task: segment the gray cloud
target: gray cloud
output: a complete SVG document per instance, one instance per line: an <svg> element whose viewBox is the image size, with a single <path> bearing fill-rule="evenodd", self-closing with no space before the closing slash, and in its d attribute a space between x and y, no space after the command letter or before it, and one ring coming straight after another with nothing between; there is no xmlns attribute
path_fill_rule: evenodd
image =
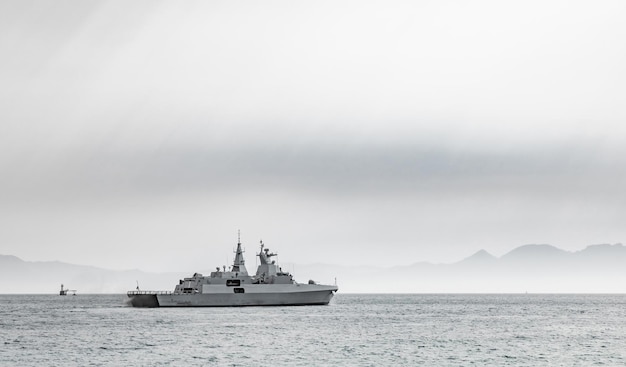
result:
<svg viewBox="0 0 626 367"><path fill-rule="evenodd" d="M17 196L23 187L29 196L36 195L37 187L48 186L52 190L67 191L74 195L155 195L180 191L202 193L260 190L274 190L305 194L338 196L401 195L424 192L475 194L515 193L524 195L555 196L579 195L606 196L619 193L619 188L626 178L621 151L606 147L571 143L558 146L541 146L519 147L512 151L490 150L487 146L480 150L457 150L426 146L363 144L320 144L311 145L271 144L246 147L232 146L205 147L179 144L154 146L146 150L93 150L71 151L28 168L23 161L14 162L3 185L9 185L5 191Z"/></svg>
<svg viewBox="0 0 626 367"><path fill-rule="evenodd" d="M454 260L484 247L495 253L526 242L549 243L573 250L595 242L623 242L624 186L626 71L624 2L561 2L512 4L490 1L469 4L392 2L241 3L213 2L138 2L130 4L68 1L55 3L10 1L0 3L0 214L7 229L0 233L0 250L30 259L24 252L48 260L58 251L80 262L104 266L126 263L129 267L150 248L159 248L145 266L166 266L176 254L168 244L186 242L192 252L200 237L227 244L237 227L287 243L307 233L294 247L293 257L309 258L314 244L344 263L378 262L375 248L384 247L414 260Z"/></svg>

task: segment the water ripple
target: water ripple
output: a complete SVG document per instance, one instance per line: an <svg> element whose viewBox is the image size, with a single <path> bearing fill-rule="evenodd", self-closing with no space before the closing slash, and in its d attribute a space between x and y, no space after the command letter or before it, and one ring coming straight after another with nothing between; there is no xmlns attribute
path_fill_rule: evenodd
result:
<svg viewBox="0 0 626 367"><path fill-rule="evenodd" d="M296 307L145 309L126 308L124 295L81 295L74 297L43 295L0 296L0 340L3 346L0 350L0 365L112 365L265 366L356 365L361 366L396 365L401 366L418 365L457 366L466 365L532 366L625 365L626 353L622 339L626 326L626 295L354 295L338 294L329 306Z"/></svg>

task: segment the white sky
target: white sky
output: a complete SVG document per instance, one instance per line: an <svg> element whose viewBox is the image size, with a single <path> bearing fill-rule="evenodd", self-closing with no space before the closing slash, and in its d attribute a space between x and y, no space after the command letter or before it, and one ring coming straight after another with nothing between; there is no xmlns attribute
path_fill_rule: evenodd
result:
<svg viewBox="0 0 626 367"><path fill-rule="evenodd" d="M400 265L419 261L452 262L483 248L497 256L526 243L548 243L573 251L590 244L622 242L626 239L626 158L626 4L622 1L473 1L318 1L314 2L196 1L0 1L0 252L31 260L59 260L118 269L131 268L160 271L211 268L226 261L240 227L250 263L260 237L287 262Z"/></svg>

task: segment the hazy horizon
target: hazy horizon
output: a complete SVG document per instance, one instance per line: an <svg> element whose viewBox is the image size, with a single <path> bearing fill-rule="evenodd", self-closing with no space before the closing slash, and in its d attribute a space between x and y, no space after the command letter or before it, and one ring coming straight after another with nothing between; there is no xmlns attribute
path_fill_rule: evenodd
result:
<svg viewBox="0 0 626 367"><path fill-rule="evenodd" d="M111 269L138 269L161 272L212 266L214 261L226 262L240 232L250 260L261 239L286 262L396 266L421 261L444 263L455 262L482 249L499 256L523 244L545 243L573 252L592 244L625 242L626 122L626 30L624 2L534 1L519 3L498 2L322 1L307 4L286 1L252 2L150 1L122 2L65 0L56 2L8 0L0 3L0 85L0 253L34 261L56 260Z"/></svg>
<svg viewBox="0 0 626 367"><path fill-rule="evenodd" d="M622 265L626 259L626 248L621 244L588 246L582 251L570 252L548 245L528 245L517 247L499 258L481 251L460 261L447 264L437 264L421 262L403 266L368 265L347 265L327 263L300 264L277 260L282 269L291 273L296 281L304 284L310 279L326 284L336 284L342 293L554 293L623 293L626 282L626 268ZM86 264L70 264L56 261L40 262L20 261L0 254L0 294L43 293L57 293L60 283L82 294L93 293L123 293L138 286L143 290L171 290L178 281L195 273L210 274L216 266L229 265L213 262L213 268L207 264L200 268L191 268L170 272L147 272L136 269L117 271L93 267ZM248 273L255 274L258 263L247 260ZM42 280L41 274L47 275Z"/></svg>
<svg viewBox="0 0 626 367"><path fill-rule="evenodd" d="M453 256L452 260L445 262L438 262L425 259L418 259L414 261L406 258L404 263L391 264L383 262L371 263L353 263L345 265L357 267L378 267L383 268L404 267L419 264L446 265L452 265L469 259L477 255L482 255L487 254L496 259L500 259L520 249L530 247L546 247L555 249L570 254L577 254L594 247L602 247L623 246L622 243L609 244L608 242L601 244L591 244L583 248L571 250L564 249L548 244L526 244L511 248L507 251L501 254L494 254L484 249L476 249L467 254ZM220 265L231 266L234 256L234 250L231 257L230 251L226 251L220 257L220 254L208 259L204 263L201 268L159 269L143 269L138 267L121 269L101 267L93 264L85 263L74 263L66 261L61 258L35 260L6 253L0 253L0 256L13 256L25 262L34 263L62 263L70 265L74 265L100 268L105 270L124 271L132 271L137 270L145 272L171 273L184 273L198 271L212 271L219 262L223 260L224 264ZM333 262L331 257L326 261L304 262L296 263L286 258L284 263L282 260L284 256L277 256L276 258L279 264L312 266L317 265L344 265L336 262ZM244 256L249 272L255 269L258 265L257 252L252 253L248 252L246 246L242 244L244 251Z"/></svg>

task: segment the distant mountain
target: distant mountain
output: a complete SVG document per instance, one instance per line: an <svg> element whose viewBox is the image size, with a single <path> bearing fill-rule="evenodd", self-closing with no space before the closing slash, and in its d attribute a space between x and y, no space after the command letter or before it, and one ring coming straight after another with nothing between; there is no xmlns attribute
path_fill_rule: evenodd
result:
<svg viewBox="0 0 626 367"><path fill-rule="evenodd" d="M497 257L493 256L485 250L483 249L468 257L459 262L461 264L471 264L480 265L489 264L497 261Z"/></svg>
<svg viewBox="0 0 626 367"><path fill-rule="evenodd" d="M626 259L626 247L621 244L616 244L612 245L608 244L601 244L597 245L592 245L587 247L583 250L573 253L573 255L577 258L585 260L606 262L611 263L620 263L624 266Z"/></svg>
<svg viewBox="0 0 626 367"><path fill-rule="evenodd" d="M22 260L15 256L9 255L0 255L0 263L5 265L18 264L22 262Z"/></svg>
<svg viewBox="0 0 626 367"><path fill-rule="evenodd" d="M15 256L7 255L0 255L0 293L7 294L30 293L57 293L62 283L67 288L76 290L80 293L122 293L136 288L138 282L143 289L172 289L182 275L178 273L149 273L138 270L115 271L89 266L70 264L57 261L37 262L24 261Z"/></svg>
<svg viewBox="0 0 626 367"><path fill-rule="evenodd" d="M543 292L566 293L626 293L626 247L620 244L611 245L607 244L589 246L583 250L574 252L566 251L547 244L533 244L518 247L498 258L482 250L456 263L448 264L416 263L412 265L388 268L380 267L360 268L358 272L348 267L338 266L322 274L313 267L299 266L300 274L311 274L321 278L333 276L337 277L340 290L355 292L429 292L437 293L448 292Z"/></svg>
<svg viewBox="0 0 626 367"><path fill-rule="evenodd" d="M546 244L531 244L518 247L499 258L504 261L524 262L527 261L552 261L562 259L569 255L571 253Z"/></svg>
<svg viewBox="0 0 626 367"><path fill-rule="evenodd" d="M498 259L483 249L458 262L450 264L437 264L422 262L407 266L386 267L333 265L329 264L281 264L284 270L293 272L297 281L305 282L311 279L325 283L334 283L336 278L341 292L413 293L478 292L541 292L570 293L626 293L626 248L621 244L609 244L591 245L580 251L570 252L545 244L519 246ZM173 288L177 281L192 273L148 273L137 270L117 271L59 262L27 262L14 256L0 255L0 293L56 293L62 283L71 289L76 289L79 293L121 293L135 288L137 280L142 289L167 290Z"/></svg>

